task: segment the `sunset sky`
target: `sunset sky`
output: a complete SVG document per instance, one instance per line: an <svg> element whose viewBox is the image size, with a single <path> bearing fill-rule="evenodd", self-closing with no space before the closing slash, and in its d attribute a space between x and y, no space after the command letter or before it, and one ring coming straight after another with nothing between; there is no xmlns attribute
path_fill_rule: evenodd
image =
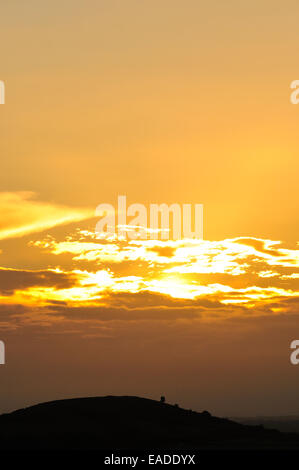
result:
<svg viewBox="0 0 299 470"><path fill-rule="evenodd" d="M136 395L159 399L164 394L167 401L198 410L207 409L215 415L271 415L298 414L299 366L290 365L290 342L299 338L298 150L299 107L290 103L290 83L298 77L298 1L231 1L127 0L54 0L50 2L11 0L0 7L0 79L6 83L6 104L0 106L0 337L6 344L6 365L0 367L0 412L52 399L94 395ZM95 209L101 202L116 205L118 195L126 195L129 203L204 204L204 240L102 240L95 232Z"/></svg>

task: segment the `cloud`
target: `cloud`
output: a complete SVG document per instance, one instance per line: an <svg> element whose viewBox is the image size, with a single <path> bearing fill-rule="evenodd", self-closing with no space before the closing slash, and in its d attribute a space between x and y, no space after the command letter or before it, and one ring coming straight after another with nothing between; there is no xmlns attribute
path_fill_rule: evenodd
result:
<svg viewBox="0 0 299 470"><path fill-rule="evenodd" d="M23 305L27 310L12 315L10 310L10 318L19 325L37 325L46 326L67 323L71 327L71 322L95 324L110 321L124 322L130 320L135 321L173 322L182 321L207 321L240 317L275 316L288 313L298 315L299 281L299 249L285 249L280 242L250 238L239 238L216 241L196 240L163 241L157 240L101 240L93 233L81 230L57 240L49 236L42 240L26 243L26 248L36 257L41 249L46 256L47 264L43 269L33 270L0 268L0 301L7 312L7 305Z"/></svg>
<svg viewBox="0 0 299 470"><path fill-rule="evenodd" d="M41 270L35 271L0 268L0 295L12 295L17 290L24 290L33 287L51 287L57 289L64 289L73 287L76 283L76 276L71 273L67 273L50 270Z"/></svg>
<svg viewBox="0 0 299 470"><path fill-rule="evenodd" d="M90 209L72 208L47 202L37 201L32 198L36 195L31 192L2 192L0 195L0 240L9 238L20 237L31 233L38 232L60 225L83 220L94 216L93 212Z"/></svg>

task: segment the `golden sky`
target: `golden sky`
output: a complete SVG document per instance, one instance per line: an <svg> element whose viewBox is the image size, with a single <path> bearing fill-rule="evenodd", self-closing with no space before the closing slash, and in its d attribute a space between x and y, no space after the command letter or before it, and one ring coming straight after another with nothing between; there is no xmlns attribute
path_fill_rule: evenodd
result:
<svg viewBox="0 0 299 470"><path fill-rule="evenodd" d="M0 78L6 85L6 104L0 106L0 338L6 342L7 364L1 367L0 411L48 399L82 395L133 394L159 398L160 394L191 409L208 409L215 414L278 414L298 412L298 370L289 364L289 345L298 335L299 261L298 234L298 150L299 106L290 104L290 83L298 77L298 1L258 1L136 1L54 0L49 2L11 0L0 7ZM101 240L95 233L95 210L99 203L115 204L119 194L126 194L129 203L204 203L204 240L145 241Z"/></svg>

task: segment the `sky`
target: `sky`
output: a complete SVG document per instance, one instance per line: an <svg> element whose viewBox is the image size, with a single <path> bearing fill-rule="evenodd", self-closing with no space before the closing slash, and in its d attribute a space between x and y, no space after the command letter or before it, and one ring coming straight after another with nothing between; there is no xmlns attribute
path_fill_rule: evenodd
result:
<svg viewBox="0 0 299 470"><path fill-rule="evenodd" d="M298 234L298 149L299 107L290 103L290 83L298 78L298 1L207 1L65 0L46 2L11 0L0 7L0 79L5 82L5 105L0 105L0 338L6 345L6 364L0 367L0 413L51 399L100 395L136 395L159 399L164 394L169 402L223 416L242 416L298 414L299 366L290 365L290 343L298 337L299 261ZM204 204L204 240L122 240L117 237L102 240L95 231L97 206L102 203L116 204L118 195L127 195L128 203L155 204Z"/></svg>

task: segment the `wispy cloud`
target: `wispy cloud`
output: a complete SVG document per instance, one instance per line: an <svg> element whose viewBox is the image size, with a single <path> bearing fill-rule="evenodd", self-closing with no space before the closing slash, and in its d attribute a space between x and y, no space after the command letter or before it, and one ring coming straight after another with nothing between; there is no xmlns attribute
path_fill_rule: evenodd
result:
<svg viewBox="0 0 299 470"><path fill-rule="evenodd" d="M19 237L32 233L42 231L58 225L84 220L93 216L93 211L89 209L73 208L52 203L39 201L34 199L35 194L31 192L2 192L0 195L0 239Z"/></svg>

